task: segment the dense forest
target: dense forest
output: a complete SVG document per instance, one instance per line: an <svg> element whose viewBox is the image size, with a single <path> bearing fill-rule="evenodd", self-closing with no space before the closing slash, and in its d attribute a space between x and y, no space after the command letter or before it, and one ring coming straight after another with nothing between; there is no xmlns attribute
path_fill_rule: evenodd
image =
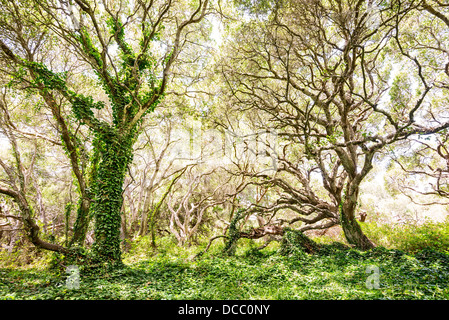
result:
<svg viewBox="0 0 449 320"><path fill-rule="evenodd" d="M449 2L443 0L0 0L0 299L444 299L449 299L449 108Z"/></svg>

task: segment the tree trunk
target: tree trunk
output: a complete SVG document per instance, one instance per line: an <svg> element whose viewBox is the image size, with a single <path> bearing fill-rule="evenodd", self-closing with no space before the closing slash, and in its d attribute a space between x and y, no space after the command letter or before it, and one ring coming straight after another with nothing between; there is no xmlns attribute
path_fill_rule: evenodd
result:
<svg viewBox="0 0 449 320"><path fill-rule="evenodd" d="M343 199L339 209L340 211L340 218L343 231L344 231L345 237L349 244L354 246L362 250L367 250L376 247L368 238L363 232L361 228L356 219L355 215L358 197L358 187L354 188L347 188L347 195Z"/></svg>
<svg viewBox="0 0 449 320"><path fill-rule="evenodd" d="M92 187L95 183L97 176L97 171L99 159L99 150L96 150L90 160L90 166L88 175L87 184L83 180L79 179L78 180L80 188L79 189L81 197L78 204L76 219L74 226L73 236L69 244L71 246L75 244L83 246L86 239L89 223L91 219L92 215L90 214L91 204L92 201L90 192L87 191L89 187ZM93 143L93 148L98 148L99 142L96 139Z"/></svg>
<svg viewBox="0 0 449 320"><path fill-rule="evenodd" d="M341 223L345 236L345 237L349 244L353 245L358 248L362 250L366 250L376 247L368 238L363 232L360 227L360 226L355 219L351 219L346 215L342 211L341 216Z"/></svg>
<svg viewBox="0 0 449 320"><path fill-rule="evenodd" d="M95 241L93 245L93 252L102 262L121 263L120 237L122 197L122 190L127 167L132 159L132 139L113 134L109 134L104 136L99 145L101 159L98 168L94 189L94 197L91 209L95 218Z"/></svg>
<svg viewBox="0 0 449 320"><path fill-rule="evenodd" d="M72 237L69 243L69 247L75 244L83 247L86 236L88 228L89 220L89 215L90 201L85 199L80 199L77 211L76 220L74 226L74 232Z"/></svg>
<svg viewBox="0 0 449 320"><path fill-rule="evenodd" d="M236 250L237 242L240 238L240 229L238 225L239 221L245 218L245 213L243 209L238 209L236 213L232 216L228 229L226 230L227 240L225 243L225 248L224 246L223 252L225 255L232 256L235 254Z"/></svg>
<svg viewBox="0 0 449 320"><path fill-rule="evenodd" d="M149 215L151 211L152 213L151 206L151 198L152 198L150 193L149 191L145 198L142 210L141 211L142 215L141 216L141 222L140 227L138 233L139 236L145 236L148 232L148 225Z"/></svg>

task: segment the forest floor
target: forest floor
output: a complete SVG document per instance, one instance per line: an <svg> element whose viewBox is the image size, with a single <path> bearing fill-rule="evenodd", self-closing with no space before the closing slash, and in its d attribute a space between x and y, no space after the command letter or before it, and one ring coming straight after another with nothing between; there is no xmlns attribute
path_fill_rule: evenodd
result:
<svg viewBox="0 0 449 320"><path fill-rule="evenodd" d="M219 254L219 250L212 250L198 259L191 259L194 249L173 251L161 250L150 257L142 257L137 254L124 256L125 268L99 273L80 273L79 289L70 289L66 284L67 275L60 270L43 267L20 268L6 267L0 269L0 299L68 299L96 300L115 299L125 300L166 299L184 300L199 299L205 300L250 299L271 300L312 299L449 299L449 255L430 250L424 250L414 255L406 254L402 251L386 249L382 247L363 252L353 249L336 247L321 253L313 254L298 252L287 255L280 255L278 247L271 245L260 251L247 247L238 251L235 257L224 257Z"/></svg>

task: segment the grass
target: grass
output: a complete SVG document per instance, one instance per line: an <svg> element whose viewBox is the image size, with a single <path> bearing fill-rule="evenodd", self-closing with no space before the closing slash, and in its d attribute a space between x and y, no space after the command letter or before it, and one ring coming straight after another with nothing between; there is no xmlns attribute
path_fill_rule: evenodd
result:
<svg viewBox="0 0 449 320"><path fill-rule="evenodd" d="M81 280L79 289L68 289L66 285L67 276L62 270L39 267L26 269L9 267L0 269L0 299L80 299L84 300L113 299L151 299L190 299L195 300L240 299L281 300L298 299L449 299L449 255L431 250L423 250L413 255L397 250L390 250L380 247L364 252L330 245L324 253L310 255L299 251L286 255L281 255L277 243L272 244L261 251L255 251L253 241L242 241L235 257L224 257L219 254L222 244L217 242L208 253L199 259L193 260L193 255L201 249L197 247L183 249L175 246L167 240L156 254L149 252L142 243L135 246L124 258L126 268L96 273L81 271ZM371 265L380 269L379 288L367 289L366 281L372 274L366 272Z"/></svg>

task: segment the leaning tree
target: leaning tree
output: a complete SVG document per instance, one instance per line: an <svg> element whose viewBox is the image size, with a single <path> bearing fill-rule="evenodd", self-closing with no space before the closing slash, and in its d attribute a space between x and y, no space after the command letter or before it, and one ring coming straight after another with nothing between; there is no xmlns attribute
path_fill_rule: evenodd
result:
<svg viewBox="0 0 449 320"><path fill-rule="evenodd" d="M133 158L133 145L139 135L143 118L161 104L168 87L173 80L173 74L181 74L183 70L179 68L179 61L200 61L199 57L183 56L183 50L208 36L200 22L210 11L209 0L202 0L189 2L169 0L165 1L146 1L54 0L40 1L26 0L12 2L2 0L2 23L0 37L0 53L5 65L2 71L12 79L11 86L38 94L46 106L55 111L53 116L71 118L86 127L93 136L91 155L95 174L88 188L79 170L78 149L73 132L63 126L64 120L59 121L62 142L71 160L85 206L82 214L94 216L95 222L95 241L92 251L103 261L121 261L120 232L123 182L129 165ZM67 251L55 245L54 251Z"/></svg>

